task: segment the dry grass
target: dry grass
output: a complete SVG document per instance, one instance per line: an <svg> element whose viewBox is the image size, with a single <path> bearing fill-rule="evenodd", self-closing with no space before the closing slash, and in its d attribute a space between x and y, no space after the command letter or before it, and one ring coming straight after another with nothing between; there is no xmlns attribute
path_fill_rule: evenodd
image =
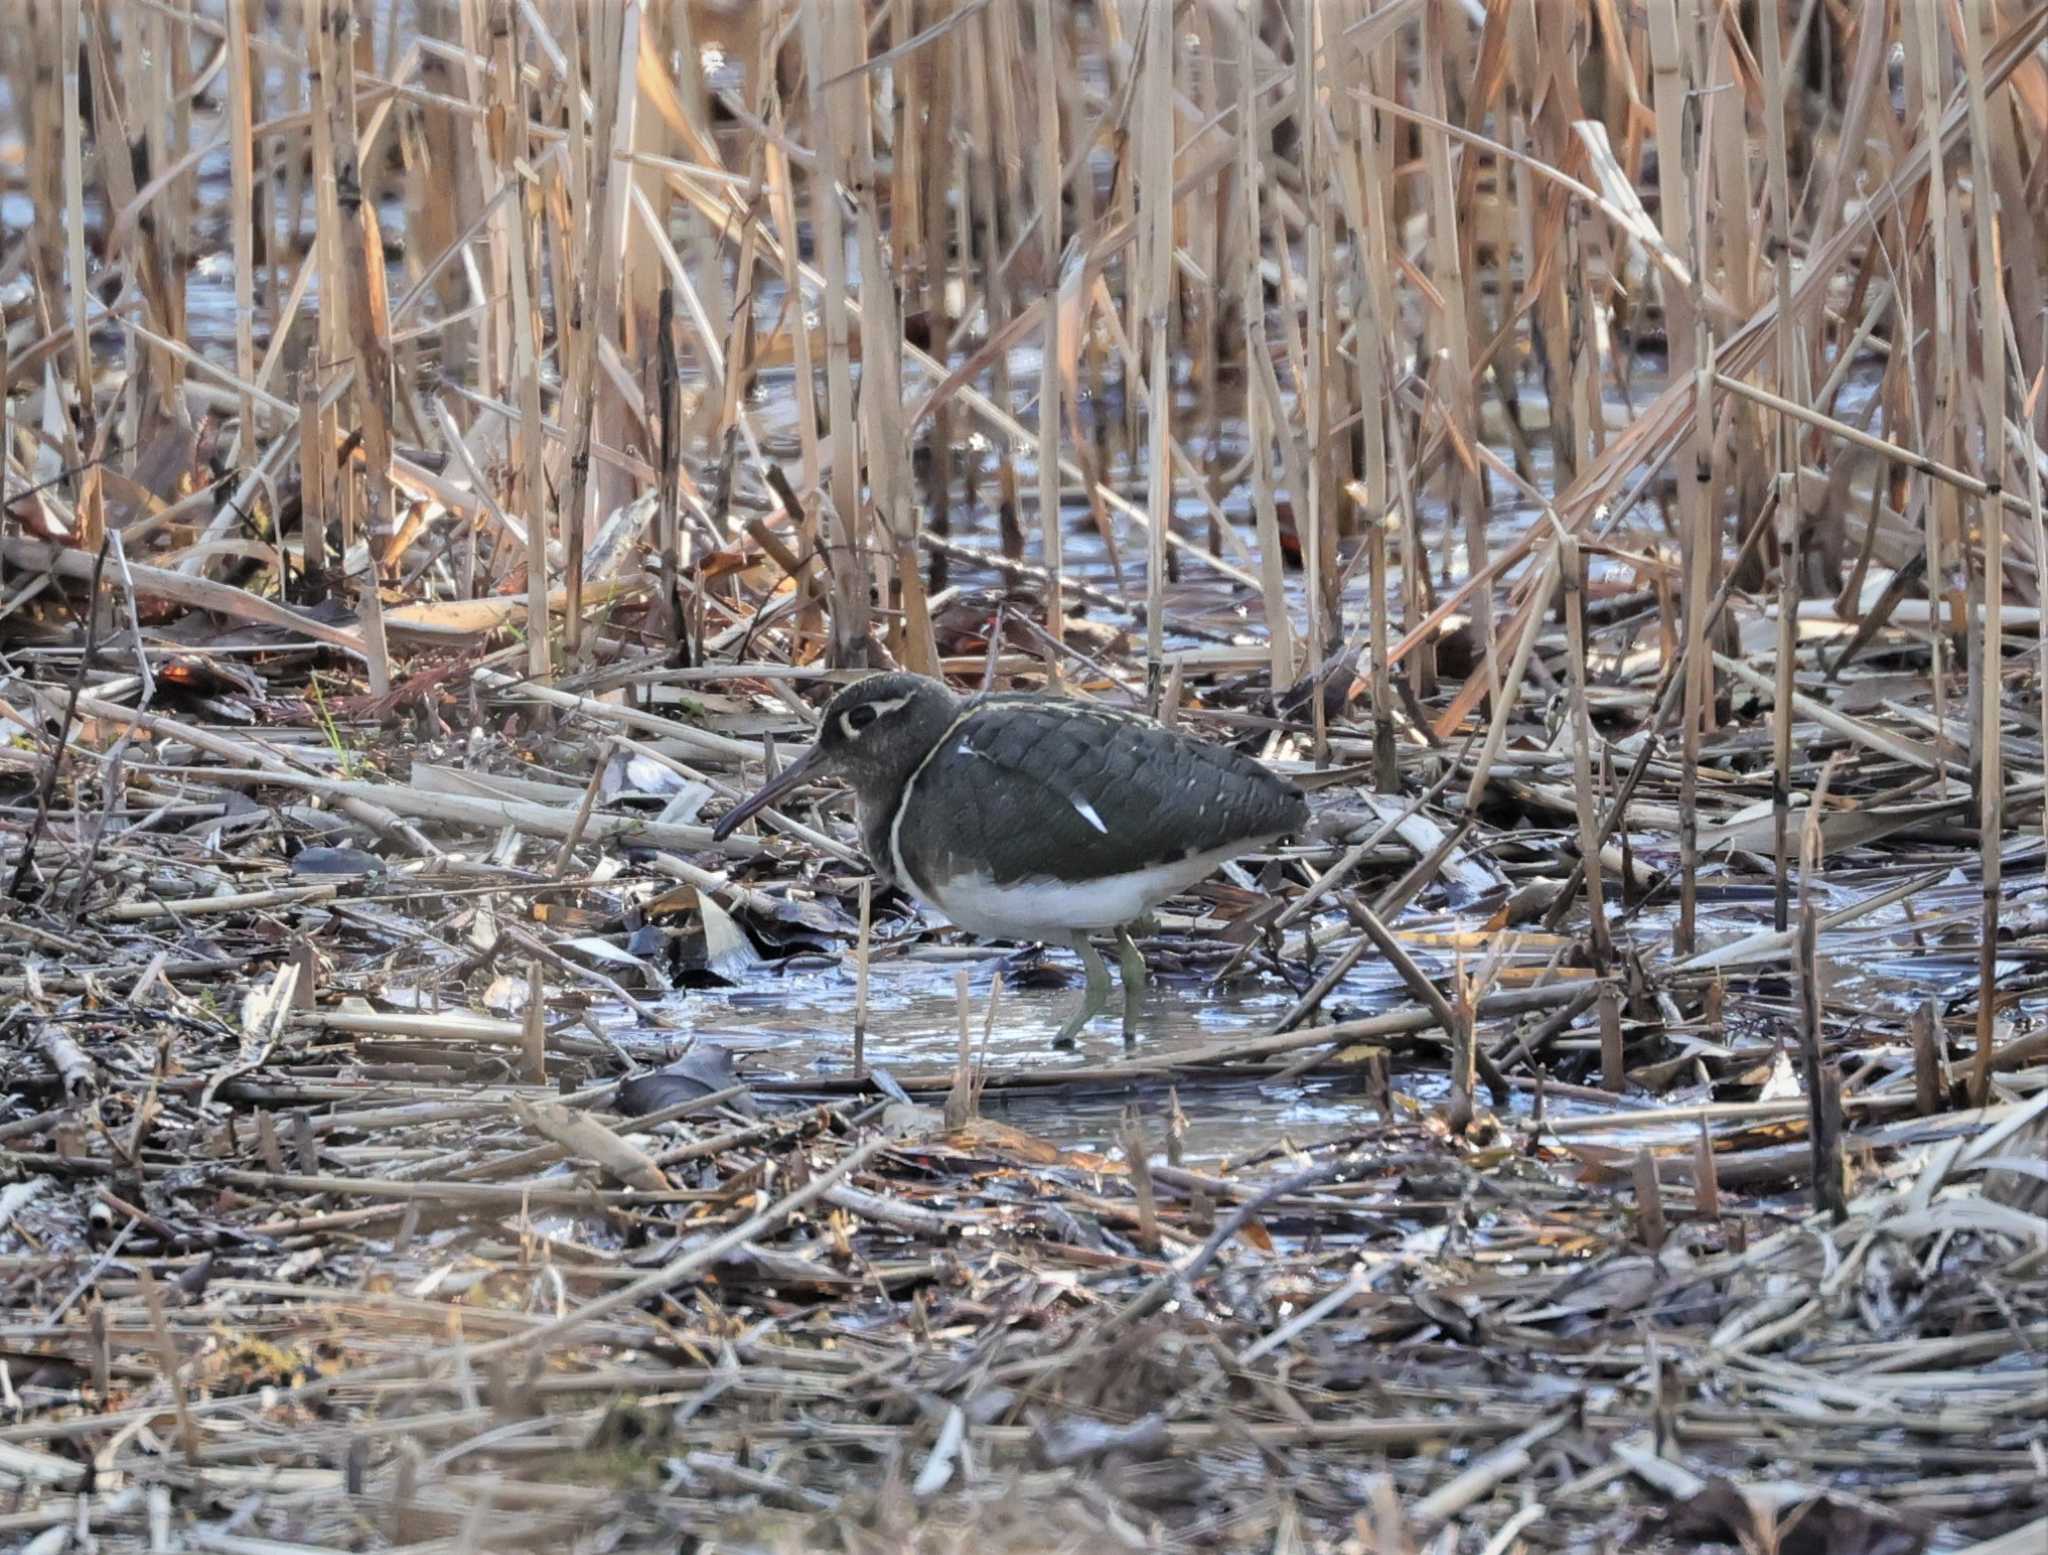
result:
<svg viewBox="0 0 2048 1555"><path fill-rule="evenodd" d="M0 1195L17 1364L75 1367L0 1428L0 1474L27 1487L0 1527L53 1551L64 1526L135 1544L175 1516L209 1549L265 1550L226 1509L282 1540L471 1548L707 1530L741 1506L770 1509L731 1548L950 1549L1042 1506L1045 1547L1480 1552L1659 1538L1779 1547L1769 1476L1846 1550L1994 1540L2041 1509L2042 1229L2027 1193L2048 1072L2037 993L2048 766L2042 457L2048 406L2048 6L2025 0L1190 0L699 0L29 1L0 36L0 531L6 985L21 998L7 1160L50 1204ZM525 1219L535 1146L621 1168L510 1080L597 1078L621 1054L557 1026L338 1010L382 988L393 933L469 1008L499 960L550 998L570 983L663 1022L674 1009L568 960L556 940L637 920L655 878L708 945L773 922L798 876L847 912L865 1042L872 905L828 826L714 848L694 809L649 828L598 799L611 757L634 753L729 793L762 733L803 735L802 686L883 663L1132 702L1324 777L1322 834L1195 918L1185 956L1299 975L1278 1030L1114 1062L990 1075L991 1090L1387 1075L1385 1044L1449 1088L1439 1110L1284 1162L1123 1175L1019 1157L1017 1142L878 1147L857 1102L688 1136L709 1187L568 1200L656 1239L717 1225L745 1275L685 1245L640 1270ZM427 883L391 894L410 930L171 821L246 813L245 792L319 800ZM434 1211L489 1232L474 1266L511 1288L480 1345L442 1344L470 1308L372 1285L408 1261L424 1189L464 1181ZM1970 964L1929 1006L1844 1007L1821 979L1861 955ZM1397 968L1413 1004L1360 1022L1326 1007L1369 953ZM1642 1121L1656 1148L1578 1149L1546 1096ZM166 1281L231 1248L233 1343ZM831 1328L847 1290L892 1297L886 1339ZM287 1172L273 1112L348 1138ZM223 1174L202 1216L166 1186L203 1150ZM569 1446L644 1499L545 1470ZM591 1402L627 1389L662 1399L658 1429ZM1013 1170L1064 1220L1011 1218ZM241 1263L286 1247L301 1291ZM170 1022L153 1065L121 1022ZM1217 1195L1259 1214L1216 1241ZM607 844L657 849L617 877ZM267 1414L252 1376L296 1389Z"/></svg>

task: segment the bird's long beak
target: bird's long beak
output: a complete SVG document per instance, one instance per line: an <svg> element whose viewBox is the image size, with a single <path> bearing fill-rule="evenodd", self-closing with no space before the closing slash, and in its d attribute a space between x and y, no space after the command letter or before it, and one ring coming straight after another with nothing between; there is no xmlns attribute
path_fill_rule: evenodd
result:
<svg viewBox="0 0 2048 1555"><path fill-rule="evenodd" d="M713 841L723 841L745 820L776 803L819 775L823 762L819 747L813 746L806 754L728 812L717 822L712 831Z"/></svg>

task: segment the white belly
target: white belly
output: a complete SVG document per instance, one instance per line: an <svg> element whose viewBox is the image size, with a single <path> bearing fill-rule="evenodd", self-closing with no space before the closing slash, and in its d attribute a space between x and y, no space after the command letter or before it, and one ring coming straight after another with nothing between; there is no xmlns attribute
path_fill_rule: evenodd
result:
<svg viewBox="0 0 2048 1555"><path fill-rule="evenodd" d="M1080 882L1033 879L998 885L984 875L957 877L918 893L960 928L990 938L1032 941L1058 941L1075 931L1109 930L1135 921L1160 902L1204 879L1227 859L1255 845L1249 842L1225 850L1147 869Z"/></svg>

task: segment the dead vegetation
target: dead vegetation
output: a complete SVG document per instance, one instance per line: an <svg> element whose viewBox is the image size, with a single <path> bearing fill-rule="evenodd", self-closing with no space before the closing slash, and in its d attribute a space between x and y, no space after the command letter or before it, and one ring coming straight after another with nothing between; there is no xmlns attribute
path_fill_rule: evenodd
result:
<svg viewBox="0 0 2048 1555"><path fill-rule="evenodd" d="M0 1536L11 1549L199 1549L1242 1550L1392 1555L1639 1549L2022 1555L2048 1533L2048 1087L2042 483L2048 300L2048 7L2028 0L977 2L32 1L0 38L0 782L0 1075ZM1173 906L1148 943L1185 1018L1070 1060L1030 1050L1031 999L866 878L831 806L714 845L707 821L806 732L820 690L881 664L1141 705L1306 775L1315 832ZM824 987L822 1062L714 1038L715 989L795 1006ZM870 990L921 978L953 995L939 1039ZM1209 989L1271 994L1207 1019Z"/></svg>

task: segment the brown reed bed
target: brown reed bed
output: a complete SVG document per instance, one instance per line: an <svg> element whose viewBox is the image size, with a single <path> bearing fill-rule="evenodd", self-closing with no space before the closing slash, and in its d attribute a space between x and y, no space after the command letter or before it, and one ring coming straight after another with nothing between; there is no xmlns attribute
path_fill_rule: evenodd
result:
<svg viewBox="0 0 2048 1555"><path fill-rule="evenodd" d="M1262 1550L1421 1555L1627 1549L2023 1553L2048 1535L2048 1046L2041 1034L2048 770L2041 451L2048 428L2048 6L2018 0L1134 3L31 0L0 33L0 988L0 1541L19 1549ZM871 880L831 805L716 844L708 825L834 684L881 665L1139 706L1287 767L1316 791L1312 833L1170 905L1147 945L1172 988L1146 1041L1038 1052L1041 973L981 962Z"/></svg>

